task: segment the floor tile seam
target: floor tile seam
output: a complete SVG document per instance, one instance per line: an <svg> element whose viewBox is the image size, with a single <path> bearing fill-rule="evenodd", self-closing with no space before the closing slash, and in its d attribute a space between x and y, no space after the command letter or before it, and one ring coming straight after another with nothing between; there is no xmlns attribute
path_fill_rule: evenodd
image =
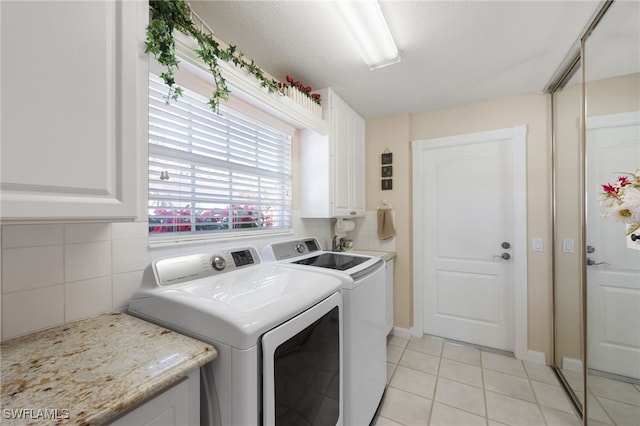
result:
<svg viewBox="0 0 640 426"><path fill-rule="evenodd" d="M383 418L390 421L398 424L404 426L409 426L397 420L392 419L392 418L380 415L377 416L377 418Z"/></svg>
<svg viewBox="0 0 640 426"><path fill-rule="evenodd" d="M442 358L442 348L441 350L441 356L439 357L437 370L436 371L436 378L434 386L433 395L431 402L428 419L427 421L427 425L431 425L436 394L440 377L440 370Z"/></svg>
<svg viewBox="0 0 640 426"><path fill-rule="evenodd" d="M467 385L473 387L477 389L484 389L484 381L480 386L459 380L459 379L452 378L438 374L438 378L443 378L450 381L460 384Z"/></svg>
<svg viewBox="0 0 640 426"><path fill-rule="evenodd" d="M437 372L436 374L408 366L403 364L398 363L394 372L397 371L397 367L401 366L408 369L418 372L426 374L433 376L437 378L438 376ZM439 365L438 363L438 367L439 369Z"/></svg>
<svg viewBox="0 0 640 426"><path fill-rule="evenodd" d="M489 389L485 387L485 390L496 394L508 397L532 404L536 405L539 407L543 406L539 403L539 402L536 395L535 396L535 391L533 394L534 400L523 399L522 397L516 396L512 394L503 393L503 392L497 390L491 389Z"/></svg>
<svg viewBox="0 0 640 426"><path fill-rule="evenodd" d="M542 409L542 407L547 408L551 410L553 410L559 413L570 414L574 416L580 421L580 420L576 413L574 412L568 413L561 410L556 409L556 408L545 406L541 406L541 408L540 410L542 414L545 424L549 425L549 420L548 420L546 415L545 414L545 410Z"/></svg>
<svg viewBox="0 0 640 426"><path fill-rule="evenodd" d="M625 402L620 400L609 397L602 395L597 394L592 391L594 390L590 388L592 387L588 387L589 394L605 399L612 400L612 401ZM628 404L640 407L640 399L639 400L638 399L638 404L637 404L626 402ZM640 398L640 395L639 396L639 397Z"/></svg>
<svg viewBox="0 0 640 426"><path fill-rule="evenodd" d="M462 363L480 368L483 366L475 364L462 360L448 357L443 354L441 358Z"/></svg>
<svg viewBox="0 0 640 426"><path fill-rule="evenodd" d="M593 394L594 397L598 399L598 401L602 407L602 404L600 400L605 400L615 402L629 406L633 408L639 408L640 410L640 405L636 405L636 404L616 399L609 398L602 396L600 396Z"/></svg>
<svg viewBox="0 0 640 426"><path fill-rule="evenodd" d="M601 397L612 400L616 400L615 398L606 396L601 394L602 392L595 393L590 387L589 389L588 388L589 392L592 395ZM640 406L640 392L637 397L638 399L638 404L635 404L631 403L632 405L636 405ZM615 393L622 393L619 391ZM621 392L624 393L625 395L628 393Z"/></svg>
<svg viewBox="0 0 640 426"><path fill-rule="evenodd" d="M557 407L552 406L538 402L539 407L543 408L549 408L557 411L560 412L571 414L575 414L575 411L570 405L567 409L570 411L566 411Z"/></svg>
<svg viewBox="0 0 640 426"><path fill-rule="evenodd" d="M553 409L557 411L570 413L575 414L575 410L573 409L573 405L569 398L570 398L566 392L562 387L558 386L559 389L562 393L564 399L569 406L570 411L565 411L555 407L543 403L539 400L537 392L533 386L533 382L538 383L546 384L552 386L554 386L547 383L530 380L530 383L533 389L533 392L536 399L537 403L540 407L545 407Z"/></svg>
<svg viewBox="0 0 640 426"><path fill-rule="evenodd" d="M427 355L431 357L438 358L442 359L442 356L431 353L420 351L410 348L406 348L403 352L402 354L404 355L404 354L407 350L423 355Z"/></svg>
<svg viewBox="0 0 640 426"><path fill-rule="evenodd" d="M441 355L433 353L434 352L427 352L414 348L410 348L408 347L404 349L406 350L410 350L414 352L435 357L441 357Z"/></svg>
<svg viewBox="0 0 640 426"><path fill-rule="evenodd" d="M485 414L483 415L470 411L467 409L462 408L443 401L436 400L435 396L434 394L433 404L438 403L463 412L475 415L476 416L486 418L484 419L488 421L487 413L486 408L486 400L484 400L484 395L483 397L485 408Z"/></svg>
<svg viewBox="0 0 640 426"><path fill-rule="evenodd" d="M611 425L615 425L616 424L613 420L613 419L610 415L605 409L602 405L599 400L596 396L592 394L593 399L595 400L600 408L607 418L608 423L605 424ZM605 423L600 420L594 418L589 415L589 403L587 403L587 416L589 419L597 421L603 423Z"/></svg>
<svg viewBox="0 0 640 426"><path fill-rule="evenodd" d="M492 371L519 378L527 380L532 380L525 374L525 376L523 376L515 374L501 370L499 370L492 368L484 366L482 366L483 372L484 370L484 369Z"/></svg>
<svg viewBox="0 0 640 426"><path fill-rule="evenodd" d="M421 395L413 392L406 389L403 389L396 386L392 385L391 380L388 386L388 387L413 395L424 399L431 400L433 399L433 396L435 396L435 387L434 385L434 390L432 398L425 397L424 395Z"/></svg>
<svg viewBox="0 0 640 426"><path fill-rule="evenodd" d="M481 359L481 380L483 397L485 414L486 424L488 425L491 419L490 420L489 414L488 403L487 394L488 390L486 389L484 377L484 369L482 366L482 356Z"/></svg>
<svg viewBox="0 0 640 426"><path fill-rule="evenodd" d="M611 423L611 425L617 425L616 421L615 421L614 417L608 409L602 404L598 398L599 397L594 396L594 398L598 399L598 402L601 408ZM587 406L587 414L588 412L588 404ZM592 419L598 421L600 420ZM615 401L613 402L617 402L619 401Z"/></svg>
<svg viewBox="0 0 640 426"><path fill-rule="evenodd" d="M529 377L528 379L532 384L533 386L533 383L537 383L546 385L553 386L558 388L563 389L562 385L558 382L556 380L556 383L550 383L539 380Z"/></svg>
<svg viewBox="0 0 640 426"><path fill-rule="evenodd" d="M540 404L529 401L523 400L519 398L510 395L506 395L487 389L485 389L485 405L487 400L486 393L489 392L497 395L504 396L524 402L537 406L538 410L539 413L545 423L545 425L548 425L547 421L543 414L542 406ZM487 419L502 423L499 419L489 417L488 405L484 408L487 410Z"/></svg>

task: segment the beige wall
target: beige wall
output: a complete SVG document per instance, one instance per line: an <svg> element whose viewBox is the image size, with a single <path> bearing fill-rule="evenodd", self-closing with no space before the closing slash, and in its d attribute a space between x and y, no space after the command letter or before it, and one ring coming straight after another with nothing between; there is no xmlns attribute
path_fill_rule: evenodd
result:
<svg viewBox="0 0 640 426"><path fill-rule="evenodd" d="M545 245L544 252L532 252L528 243L528 329L529 349L544 352L548 360L551 353L551 270L551 163L549 101L547 95L533 94L499 99L453 108L408 115L401 115L377 118L367 122L367 195L368 210L374 209L381 198L390 200L396 213L397 232L396 247L398 253L394 297L396 326L408 328L412 326L412 314L411 246L412 242L411 219L411 141L505 128L520 125L527 125L527 192L528 240L534 237L543 238ZM379 155L387 146L394 154L394 190L379 192Z"/></svg>
<svg viewBox="0 0 640 426"><path fill-rule="evenodd" d="M410 328L412 320L412 287L411 272L412 268L411 239L411 175L408 168L411 163L411 153L409 140L410 118L409 114L400 114L367 121L366 126L366 211L376 211L380 202L385 199L389 201L395 213L395 220L394 224L396 229L395 250L398 255L394 262L394 324L399 327ZM380 163L380 155L388 148L393 154L393 189L382 191L380 181L381 176Z"/></svg>

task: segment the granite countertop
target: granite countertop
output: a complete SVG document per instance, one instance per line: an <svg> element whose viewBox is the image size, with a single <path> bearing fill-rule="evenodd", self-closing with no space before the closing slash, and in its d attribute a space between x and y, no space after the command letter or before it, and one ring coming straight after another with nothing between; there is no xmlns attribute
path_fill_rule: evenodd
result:
<svg viewBox="0 0 640 426"><path fill-rule="evenodd" d="M398 254L394 251L381 251L363 250L354 248L347 251L352 253L365 255L375 257L379 257L385 261L385 262L394 259Z"/></svg>
<svg viewBox="0 0 640 426"><path fill-rule="evenodd" d="M0 421L3 425L48 424L96 425L105 423L183 378L189 370L202 366L217 356L216 350L210 345L123 313L113 312L57 327L5 342L0 345L1 381L1 404ZM15 419L21 409L26 410L20 419ZM46 413L42 410L58 410Z"/></svg>

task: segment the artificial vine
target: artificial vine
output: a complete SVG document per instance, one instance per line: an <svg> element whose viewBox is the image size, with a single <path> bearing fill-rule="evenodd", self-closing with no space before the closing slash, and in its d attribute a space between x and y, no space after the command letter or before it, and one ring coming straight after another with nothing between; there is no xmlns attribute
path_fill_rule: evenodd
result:
<svg viewBox="0 0 640 426"><path fill-rule="evenodd" d="M270 93L284 93L276 80L265 76L263 71L252 61L247 61L242 53L236 50L236 46L230 46L225 49L221 48L219 43L208 34L201 31L193 24L189 7L184 0L150 0L149 4L151 13L150 22L147 28L146 52L154 55L158 62L167 69L160 76L169 88L167 100L177 100L183 93L183 89L175 84L175 71L178 67L179 61L176 55L175 41L173 37L174 29L197 40L199 48L195 52L200 59L207 65L214 79L215 86L208 103L213 111L217 113L220 101L228 101L230 92L222 75L218 63L219 59L232 63L253 75L260 81L262 87L267 88Z"/></svg>

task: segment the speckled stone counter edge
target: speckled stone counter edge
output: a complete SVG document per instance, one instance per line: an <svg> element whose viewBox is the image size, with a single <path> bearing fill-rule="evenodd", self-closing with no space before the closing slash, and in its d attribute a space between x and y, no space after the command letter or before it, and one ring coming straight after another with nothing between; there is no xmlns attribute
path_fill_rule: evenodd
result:
<svg viewBox="0 0 640 426"><path fill-rule="evenodd" d="M111 312L0 343L1 394L2 424L57 424L96 425L105 423L180 380L191 370L202 366L217 356L216 350L210 345L120 312ZM32 418L42 413L37 410L55 410L55 419ZM26 412L26 418L16 419L14 410L36 410Z"/></svg>

